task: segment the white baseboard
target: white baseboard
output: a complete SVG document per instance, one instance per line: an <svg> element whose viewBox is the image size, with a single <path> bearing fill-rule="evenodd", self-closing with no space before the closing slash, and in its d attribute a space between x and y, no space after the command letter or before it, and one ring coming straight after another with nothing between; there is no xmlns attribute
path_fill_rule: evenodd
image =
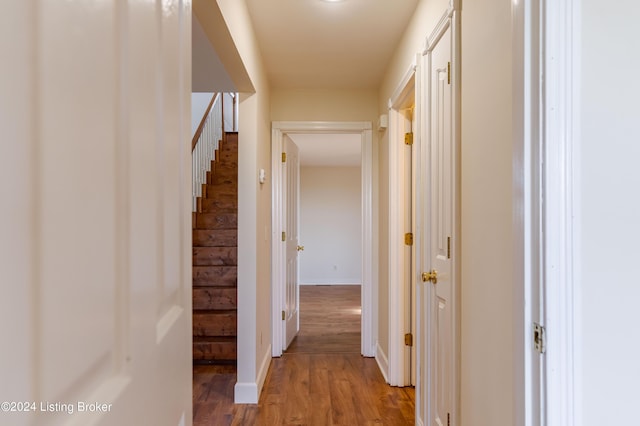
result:
<svg viewBox="0 0 640 426"><path fill-rule="evenodd" d="M258 390L257 383L249 382L236 382L234 389L234 404L257 404L259 395Z"/></svg>
<svg viewBox="0 0 640 426"><path fill-rule="evenodd" d="M322 280L302 282L299 283L300 286L323 285L361 285L361 280L338 279L336 280Z"/></svg>
<svg viewBox="0 0 640 426"><path fill-rule="evenodd" d="M258 400L265 382L266 378L272 358L271 353L271 345L269 345L263 356L262 362L261 362L259 371L258 372L257 382L258 388Z"/></svg>
<svg viewBox="0 0 640 426"><path fill-rule="evenodd" d="M239 404L257 404L265 381L272 357L271 356L271 346L270 344L264 354L258 374L256 383L250 382L237 382L234 388L234 403Z"/></svg>
<svg viewBox="0 0 640 426"><path fill-rule="evenodd" d="M386 355L378 343L377 342L375 354L375 359L384 378L386 383L389 383L388 374L389 365L388 364L388 359Z"/></svg>

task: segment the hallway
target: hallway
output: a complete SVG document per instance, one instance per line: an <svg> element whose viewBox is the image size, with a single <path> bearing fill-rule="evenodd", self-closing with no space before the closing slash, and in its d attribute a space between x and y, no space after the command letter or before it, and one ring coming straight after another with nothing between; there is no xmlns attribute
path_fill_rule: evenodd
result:
<svg viewBox="0 0 640 426"><path fill-rule="evenodd" d="M293 424L316 425L361 425L365 424L408 425L414 424L414 389L390 387L385 382L373 358L363 358L360 354L360 286L302 286L300 290L301 323L299 335L282 357L273 359L259 403L255 405L233 405L233 389L236 378L235 366L194 366L193 380L194 426L215 425L278 425Z"/></svg>

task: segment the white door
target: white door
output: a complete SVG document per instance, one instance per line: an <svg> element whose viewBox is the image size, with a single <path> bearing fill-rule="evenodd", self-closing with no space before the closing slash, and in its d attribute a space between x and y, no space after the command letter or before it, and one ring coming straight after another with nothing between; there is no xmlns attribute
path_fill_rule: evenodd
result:
<svg viewBox="0 0 640 426"><path fill-rule="evenodd" d="M0 425L190 425L192 416L191 329L190 97L191 21L190 2L177 2L170 8L159 2L16 2L4 2L0 16L0 56L4 60L0 81L0 193L3 197L0 212L0 329L3 341L0 356Z"/></svg>
<svg viewBox="0 0 640 426"><path fill-rule="evenodd" d="M426 369L423 373L423 391L426 425L455 425L455 374L456 356L454 320L455 316L455 283L454 252L456 232L456 155L454 129L453 91L451 65L452 30L449 26L431 49L427 70L427 144L424 164L427 194L424 209L424 249L421 262L423 298L425 309L421 319L426 335L425 353Z"/></svg>
<svg viewBox="0 0 640 426"><path fill-rule="evenodd" d="M289 137L285 137L285 159L284 163L285 173L285 219L286 223L285 240L286 245L285 296L284 307L285 333L286 339L283 351L288 347L299 331L299 312L298 267L299 217L298 209L299 191L299 168L298 147Z"/></svg>

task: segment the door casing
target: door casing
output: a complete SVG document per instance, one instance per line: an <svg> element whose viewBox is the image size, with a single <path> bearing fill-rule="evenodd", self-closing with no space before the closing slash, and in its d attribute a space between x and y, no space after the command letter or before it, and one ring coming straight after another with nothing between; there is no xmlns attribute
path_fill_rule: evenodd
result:
<svg viewBox="0 0 640 426"><path fill-rule="evenodd" d="M368 357L374 357L377 332L378 281L377 262L373 262L378 252L378 237L372 230L377 229L377 216L374 216L374 204L377 200L374 184L374 159L376 155L375 148L372 143L372 122L333 122L311 121L277 121L272 123L272 267L271 271L272 295L272 356L277 357L282 355L283 342L286 336L281 315L285 300L285 269L286 255L280 232L285 229L283 182L284 177L281 166L281 155L283 151L284 136L288 134L305 133L324 133L328 134L349 133L361 134L362 218L362 287L361 302L362 306L361 333L361 355Z"/></svg>

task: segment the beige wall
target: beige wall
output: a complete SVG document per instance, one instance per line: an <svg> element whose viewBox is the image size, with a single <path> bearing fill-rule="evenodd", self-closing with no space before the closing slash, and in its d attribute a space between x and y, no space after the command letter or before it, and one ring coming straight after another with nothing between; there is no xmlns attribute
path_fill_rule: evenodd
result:
<svg viewBox="0 0 640 426"><path fill-rule="evenodd" d="M295 90L273 89L271 100L271 120L276 121L370 121L375 125L377 118L377 95L375 90Z"/></svg>
<svg viewBox="0 0 640 426"><path fill-rule="evenodd" d="M512 426L513 395L512 290L513 284L512 257L512 141L511 86L511 4L501 0L478 0L473 2L464 2L462 13L462 130L462 195L461 205L462 221L461 237L462 241L461 390L461 420L463 425L484 426Z"/></svg>
<svg viewBox="0 0 640 426"><path fill-rule="evenodd" d="M237 402L256 402L271 359L270 345L271 341L270 269L271 248L270 244L271 228L271 186L258 184L258 170L262 168L270 176L270 101L269 87L245 2L233 0L218 0L218 4L234 43L229 49L236 48L256 93L241 93L239 108L238 237L238 375L235 398Z"/></svg>
<svg viewBox="0 0 640 426"><path fill-rule="evenodd" d="M362 252L361 167L300 167L300 244L305 246L305 251L300 254L299 270L300 284L362 284Z"/></svg>

